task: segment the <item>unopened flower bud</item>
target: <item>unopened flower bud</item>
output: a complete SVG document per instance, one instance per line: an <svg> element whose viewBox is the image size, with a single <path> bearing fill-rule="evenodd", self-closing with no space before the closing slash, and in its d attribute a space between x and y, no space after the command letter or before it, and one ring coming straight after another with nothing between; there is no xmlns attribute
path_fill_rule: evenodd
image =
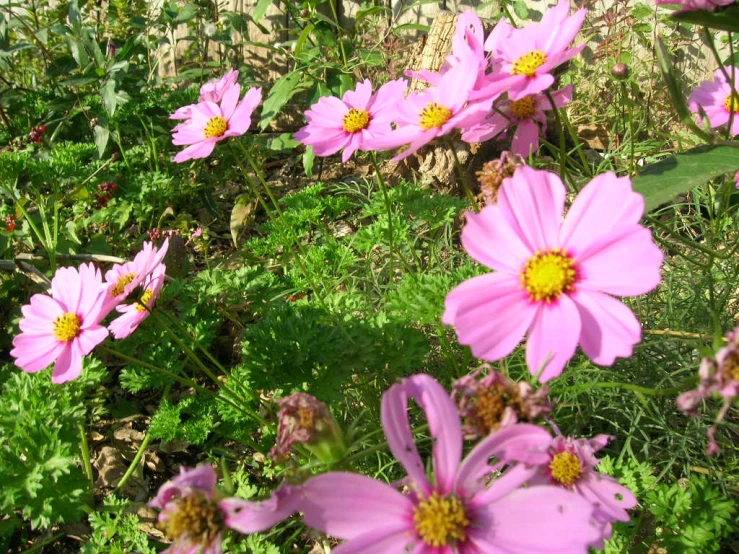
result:
<svg viewBox="0 0 739 554"><path fill-rule="evenodd" d="M294 442L302 442L322 463L331 463L340 460L346 452L346 448L341 431L336 421L324 404L311 395L304 393L295 393L287 397L276 401L279 407L277 440L275 446L270 452L271 457L278 460L287 456Z"/></svg>
<svg viewBox="0 0 739 554"><path fill-rule="evenodd" d="M630 71L629 67L623 63L618 63L613 65L611 69L611 73L613 77L619 80L623 80L629 77Z"/></svg>

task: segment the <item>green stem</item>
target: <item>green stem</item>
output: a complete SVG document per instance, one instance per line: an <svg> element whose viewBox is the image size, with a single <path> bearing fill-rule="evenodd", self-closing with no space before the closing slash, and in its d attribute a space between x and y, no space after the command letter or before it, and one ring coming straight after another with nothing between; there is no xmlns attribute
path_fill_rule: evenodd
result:
<svg viewBox="0 0 739 554"><path fill-rule="evenodd" d="M479 212L479 206L471 189L468 180L458 156L457 152L451 139L446 140L448 146L452 152L455 164L455 168L466 195L475 212Z"/></svg>
<svg viewBox="0 0 739 554"><path fill-rule="evenodd" d="M390 252L389 263L389 282L392 283L394 279L394 258L396 254L394 244L393 221L391 203L385 182L380 172L376 158L376 154L373 150L371 153L371 159L377 181L383 195L388 218L389 248Z"/></svg>
<svg viewBox="0 0 739 554"><path fill-rule="evenodd" d="M135 472L152 438L151 434L148 430L134 458L119 483L115 486L114 491L120 491L126 484L130 478Z"/></svg>
<svg viewBox="0 0 739 554"><path fill-rule="evenodd" d="M282 236L283 240L286 244L290 244L291 251L294 245L299 251L293 255L300 268L305 278L311 287L314 295L323 308L328 312L328 307L319 291L320 289L305 265L303 260L304 256L301 243L290 225L286 221L284 226L279 224L278 217L283 218L283 213L259 169L246 148L240 141L233 141L232 143L238 144L241 150L266 191L278 215L276 216L269 207L251 178L248 172L237 155L236 160L244 176L256 199L262 206L275 227ZM290 236L286 238L283 232L283 226L289 230Z"/></svg>
<svg viewBox="0 0 739 554"><path fill-rule="evenodd" d="M67 534L64 531L59 533L55 534L47 539L41 541L30 548L23 551L21 554L33 554L41 551L47 546L52 544L56 542Z"/></svg>
<svg viewBox="0 0 739 554"><path fill-rule="evenodd" d="M583 146L581 141L565 110L563 110L560 114L562 122L563 121L574 144L584 170L588 177L593 178L593 173L589 163L585 154Z"/></svg>
<svg viewBox="0 0 739 554"><path fill-rule="evenodd" d="M667 396L682 392L691 388L698 382L698 376L687 378L682 385L663 389L654 389L629 383L615 382L607 382L585 383L565 388L561 393L578 393L593 389L601 389L616 388L650 396Z"/></svg>
<svg viewBox="0 0 739 554"><path fill-rule="evenodd" d="M672 230L657 219L645 214L644 219L649 222L649 223L658 227L677 241L691 248L693 248L707 255L711 261L715 258L724 258L717 254L714 250L706 248L684 238L680 235Z"/></svg>
<svg viewBox="0 0 739 554"><path fill-rule="evenodd" d="M346 68L348 64L345 49L342 38L342 32L343 28L341 26L336 7L336 0L329 0L329 4L334 18L337 30L337 38L338 40L344 68Z"/></svg>
<svg viewBox="0 0 739 554"><path fill-rule="evenodd" d="M567 156L566 145L566 140L560 114L555 102L549 91L544 91L551 105L555 120L559 137L559 153L560 175L563 182L565 182L566 174L566 160Z"/></svg>
<svg viewBox="0 0 739 554"><path fill-rule="evenodd" d="M94 477L89 450L89 446L85 427L81 424L78 424L78 429L80 437L80 447L83 467L90 486L90 496L94 488Z"/></svg>

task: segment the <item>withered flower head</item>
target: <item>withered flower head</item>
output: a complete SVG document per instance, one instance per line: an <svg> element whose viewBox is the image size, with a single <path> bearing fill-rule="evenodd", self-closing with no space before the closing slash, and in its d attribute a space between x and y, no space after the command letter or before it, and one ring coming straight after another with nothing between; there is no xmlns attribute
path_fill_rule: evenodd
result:
<svg viewBox="0 0 739 554"><path fill-rule="evenodd" d="M516 154L504 151L498 159L489 161L484 164L481 171L476 172L477 179L480 184L483 199L486 205L494 205L497 201L498 191L502 185L504 179L513 175L517 167L525 164L524 160Z"/></svg>

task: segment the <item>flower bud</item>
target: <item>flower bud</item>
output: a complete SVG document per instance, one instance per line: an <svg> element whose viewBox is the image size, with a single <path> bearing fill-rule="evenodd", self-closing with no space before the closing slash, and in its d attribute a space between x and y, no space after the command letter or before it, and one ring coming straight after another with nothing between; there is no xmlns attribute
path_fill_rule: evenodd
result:
<svg viewBox="0 0 739 554"><path fill-rule="evenodd" d="M321 462L330 464L341 459L346 452L346 448L341 431L336 421L324 404L311 395L304 393L295 393L287 397L276 401L279 407L278 416L278 430L276 444L270 452L271 457L278 460L287 456L295 442L302 442Z"/></svg>
<svg viewBox="0 0 739 554"><path fill-rule="evenodd" d="M611 73L613 77L619 80L623 80L629 77L630 73L630 69L626 64L622 63L618 63L613 65L611 69Z"/></svg>

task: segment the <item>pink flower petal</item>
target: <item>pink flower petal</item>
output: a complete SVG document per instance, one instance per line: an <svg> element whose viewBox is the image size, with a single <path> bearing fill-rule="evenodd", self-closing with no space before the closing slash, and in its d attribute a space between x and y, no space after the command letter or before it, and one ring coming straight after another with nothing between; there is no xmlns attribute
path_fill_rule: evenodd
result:
<svg viewBox="0 0 739 554"><path fill-rule="evenodd" d="M374 529L347 542L331 550L333 554L397 554L407 552L407 548L413 541L412 535L406 527L395 530L389 530L385 528L378 529Z"/></svg>
<svg viewBox="0 0 739 554"><path fill-rule="evenodd" d="M626 177L619 177L609 172L598 175L583 188L573 202L567 214L560 233L560 242L573 256L586 256L589 250L596 246L599 240L609 235L614 229L627 224L638 224L643 214L644 201L641 195L633 191L630 179Z"/></svg>
<svg viewBox="0 0 739 554"><path fill-rule="evenodd" d="M52 383L59 384L72 380L78 377L82 371L82 356L76 347L74 342L67 343L66 347L61 350L58 357L52 373Z"/></svg>
<svg viewBox="0 0 739 554"><path fill-rule="evenodd" d="M513 152L523 157L527 157L531 154L539 150L539 127L533 120L525 120L518 123L511 147Z"/></svg>
<svg viewBox="0 0 739 554"><path fill-rule="evenodd" d="M600 292L580 290L570 295L578 308L582 324L579 342L583 352L597 364L611 366L617 357L631 357L633 350L633 346L641 341L641 328L638 321L630 309L620 301Z"/></svg>
<svg viewBox="0 0 739 554"><path fill-rule="evenodd" d="M265 531L269 529L286 518L299 509L299 505L302 500L302 490L298 487L280 486L267 501L255 502L243 500L239 498L226 498L219 503L219 507L225 512L225 522L226 526L243 534L248 534Z"/></svg>
<svg viewBox="0 0 739 554"><path fill-rule="evenodd" d="M575 494L560 488L545 486L534 486L516 491L488 506L487 521L480 522L480 533L489 543L507 554L588 554L588 545L600 539L601 534L597 527L582 524L590 519L593 509L590 503Z"/></svg>
<svg viewBox="0 0 739 554"><path fill-rule="evenodd" d="M100 343L104 341L108 334L108 330L104 327L96 325L81 332L75 340L78 344L79 351L83 356L88 354Z"/></svg>
<svg viewBox="0 0 739 554"><path fill-rule="evenodd" d="M224 94L220 106L221 115L227 120L231 120L237 105L241 91L239 86L241 85L235 84L228 88Z"/></svg>
<svg viewBox="0 0 739 554"><path fill-rule="evenodd" d="M601 512L610 522L617 521L630 521L627 511L637 506L637 499L629 489L619 484L616 480L609 476L590 471L585 474L577 483L577 491L587 500L596 507L596 513Z"/></svg>
<svg viewBox="0 0 739 554"><path fill-rule="evenodd" d="M200 142L192 144L180 152L174 157L173 162L180 163L193 159L199 159L208 157L212 153L219 138L213 138L205 139Z"/></svg>
<svg viewBox="0 0 739 554"><path fill-rule="evenodd" d="M546 366L539 377L540 382L546 382L560 375L565 365L574 355L581 332L581 324L579 312L576 304L564 293L559 299L551 304L542 303L530 328L526 352L526 359L529 370L532 375L536 375L545 362Z"/></svg>
<svg viewBox="0 0 739 554"><path fill-rule="evenodd" d="M534 254L524 243L520 234L508 224L498 206L487 206L478 213L466 212L466 224L462 230L461 239L462 244L470 256L478 262L490 268L500 271L506 271L512 274L517 274L521 271L526 260Z"/></svg>
<svg viewBox="0 0 739 554"><path fill-rule="evenodd" d="M423 494L430 494L431 486L426 476L424 465L417 450L410 427L407 411L407 394L401 385L394 385L383 394L381 408L381 421L391 452L406 470L409 476L415 483Z"/></svg>
<svg viewBox="0 0 739 554"><path fill-rule="evenodd" d="M445 389L433 378L424 374L418 374L403 380L402 386L406 393L420 405L425 414L433 441L432 449L434 472L436 483L435 490L443 495L447 494L452 490L462 455L462 430L456 406ZM383 398L383 403L394 401L386 395Z"/></svg>
<svg viewBox="0 0 739 554"><path fill-rule="evenodd" d="M598 290L611 294L626 296L634 296L646 293L658 286L661 280L660 270L664 253L653 243L651 231L640 225L623 225L614 230L608 235L600 238L597 248L587 248L587 256L577 256L579 274L576 286L583 289Z"/></svg>
<svg viewBox="0 0 739 554"><path fill-rule="evenodd" d="M331 472L311 478L302 487L304 495L299 508L304 514L304 521L309 526L342 539L353 539L359 537L372 530L387 531L388 535L401 530L413 531L413 504L409 497L401 494L390 486L361 475L339 472Z"/></svg>
<svg viewBox="0 0 739 554"><path fill-rule="evenodd" d="M500 273L491 273L467 280L451 291L445 301L446 310L443 316L443 323L454 325L461 344L469 345L476 357L489 361L495 361L509 355L520 342L536 315L537 304L529 302L526 294L520 287L518 280L508 275Z"/></svg>
<svg viewBox="0 0 739 554"><path fill-rule="evenodd" d="M560 228L565 196L565 188L560 178L554 173L538 170L525 166L520 166L511 178L505 179L499 193L497 205L509 220L515 222L514 228L520 235L531 252L558 247L557 240Z"/></svg>

